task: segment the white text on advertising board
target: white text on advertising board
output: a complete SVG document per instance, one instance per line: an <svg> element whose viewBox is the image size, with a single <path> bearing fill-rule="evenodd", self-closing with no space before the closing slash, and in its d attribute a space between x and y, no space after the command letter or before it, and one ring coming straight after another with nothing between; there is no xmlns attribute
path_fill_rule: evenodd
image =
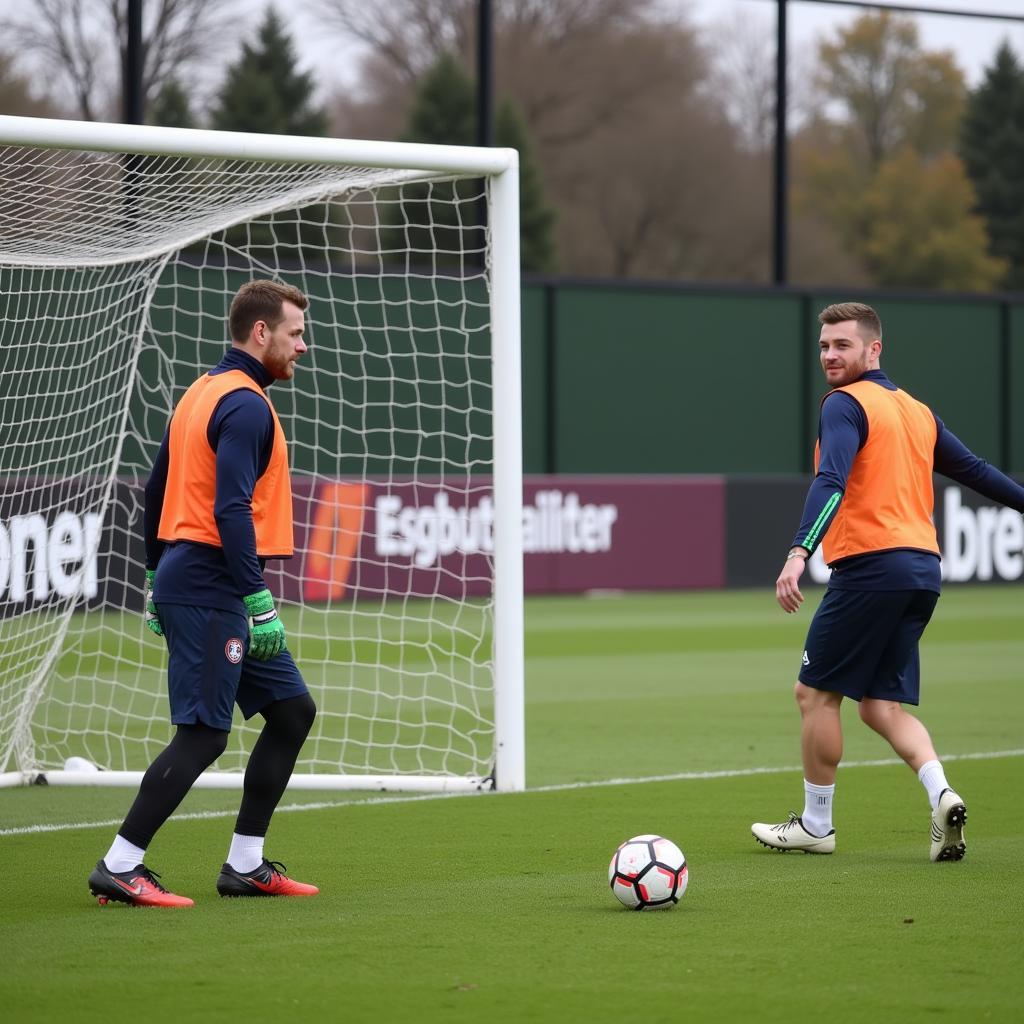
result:
<svg viewBox="0 0 1024 1024"><path fill-rule="evenodd" d="M492 497L484 495L475 505L452 506L447 493L438 491L430 505L405 505L398 495L382 495L376 498L375 551L381 557L408 557L420 568L431 566L440 558L458 552L465 554L489 553L493 551L494 508ZM577 494L552 489L537 492L532 503L523 507L523 545L525 553L596 553L611 550L612 528L618 517L617 505L581 503Z"/></svg>
<svg viewBox="0 0 1024 1024"><path fill-rule="evenodd" d="M102 518L96 514L81 515L65 510L49 526L43 514L11 517L7 523L0 522L0 598L15 603L46 600L51 594L63 598L81 595L92 599L98 591L97 557Z"/></svg>

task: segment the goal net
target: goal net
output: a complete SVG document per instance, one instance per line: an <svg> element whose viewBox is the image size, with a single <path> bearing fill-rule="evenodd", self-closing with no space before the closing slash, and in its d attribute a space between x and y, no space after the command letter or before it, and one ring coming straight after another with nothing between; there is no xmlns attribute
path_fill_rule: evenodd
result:
<svg viewBox="0 0 1024 1024"><path fill-rule="evenodd" d="M397 789L524 787L518 222L515 151L276 137L0 117L0 782L133 783L170 738L164 643L143 628L143 487L175 403L191 382L219 361L227 348L226 311L236 290L251 278L277 278L307 293L307 353L291 382L277 382L269 392L289 439L295 519L296 556L267 567L292 650L320 711L292 780L292 786ZM200 783L236 786L262 720L236 717L228 750Z"/></svg>

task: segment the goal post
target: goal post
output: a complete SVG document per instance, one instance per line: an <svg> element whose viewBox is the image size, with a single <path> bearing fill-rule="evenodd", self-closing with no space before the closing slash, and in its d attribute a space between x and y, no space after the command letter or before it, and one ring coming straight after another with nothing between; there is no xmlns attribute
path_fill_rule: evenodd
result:
<svg viewBox="0 0 1024 1024"><path fill-rule="evenodd" d="M294 559L268 563L268 582L278 599L290 644L320 712L289 785L296 788L430 791L519 790L525 787L518 160L514 150L262 135L0 116L0 786L40 781L57 784L137 785L143 770L169 739L164 645L145 630L143 620L142 489L173 406L190 382L219 360L227 344L227 308L237 287L256 276L284 280L306 292L309 351L293 378L270 391L290 442L297 541ZM236 719L228 749L198 785L237 787L260 720Z"/></svg>

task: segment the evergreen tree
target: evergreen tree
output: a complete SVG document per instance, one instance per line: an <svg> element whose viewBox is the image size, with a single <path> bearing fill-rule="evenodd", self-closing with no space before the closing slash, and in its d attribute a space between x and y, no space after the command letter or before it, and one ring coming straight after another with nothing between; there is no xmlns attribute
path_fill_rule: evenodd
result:
<svg viewBox="0 0 1024 1024"><path fill-rule="evenodd" d="M473 145L475 133L475 96L473 84L458 60L450 54L444 54L423 77L412 107L406 141L458 145Z"/></svg>
<svg viewBox="0 0 1024 1024"><path fill-rule="evenodd" d="M495 137L497 145L519 150L521 266L524 271L551 272L556 266L554 234L556 215L544 196L540 169L536 161L523 117L510 99L504 99L497 112L495 126Z"/></svg>
<svg viewBox="0 0 1024 1024"><path fill-rule="evenodd" d="M314 84L310 74L297 71L294 45L273 7L269 7L259 29L256 45L243 44L242 55L228 70L213 117L213 127L223 130L293 135L320 136L326 134L327 118L324 110L313 103Z"/></svg>
<svg viewBox="0 0 1024 1024"><path fill-rule="evenodd" d="M164 81L154 101L147 107L147 123L157 126L175 128L195 128L196 124L192 114L188 95L177 78L172 77ZM198 159L181 157L172 161L170 165L164 164L156 157L141 158L140 168L147 165L154 173L159 168L166 188L175 185L184 191L195 187L195 177L201 164ZM193 243L186 248L189 253L198 254L202 251L202 243Z"/></svg>
<svg viewBox="0 0 1024 1024"><path fill-rule="evenodd" d="M477 198L481 192L479 179L462 180L405 187L403 200L396 212L400 219L391 237L389 247L409 250L409 261L453 266L460 265L468 252L481 247ZM412 107L405 141L449 145L472 145L474 138L474 93L472 83L457 60L445 53L423 77Z"/></svg>
<svg viewBox="0 0 1024 1024"><path fill-rule="evenodd" d="M244 44L240 58L229 67L212 120L215 129L271 134L321 136L326 133L327 117L323 109L315 105L312 75L297 71L293 42L273 8L269 7L259 29L255 45ZM323 263L337 232L333 209L323 204L305 206L298 217L290 210L273 215L272 220L239 225L226 231L225 241L228 246L246 250L264 265L274 267L282 262Z"/></svg>
<svg viewBox="0 0 1024 1024"><path fill-rule="evenodd" d="M180 128L195 128L196 124L191 109L188 95L180 83L175 77L164 83L151 107L148 120L152 125Z"/></svg>
<svg viewBox="0 0 1024 1024"><path fill-rule="evenodd" d="M433 258L442 264L458 264L466 251L480 248L478 197L483 193L479 182L472 179L407 188L401 208L403 219L390 238L393 246L413 250L412 261ZM411 111L405 141L436 144L471 145L475 143L475 92L473 83L456 57L445 53L423 77ZM520 204L521 266L524 270L547 271L554 268L553 214L544 197L540 176L523 119L509 99L500 104L495 125L495 144L520 151Z"/></svg>
<svg viewBox="0 0 1024 1024"><path fill-rule="evenodd" d="M1024 71L1006 42L997 51L993 65L987 69L984 79L969 96L960 136L960 153L977 197L976 210L986 221L991 255L1006 261L1008 268L1003 284L1012 289L1024 289Z"/></svg>

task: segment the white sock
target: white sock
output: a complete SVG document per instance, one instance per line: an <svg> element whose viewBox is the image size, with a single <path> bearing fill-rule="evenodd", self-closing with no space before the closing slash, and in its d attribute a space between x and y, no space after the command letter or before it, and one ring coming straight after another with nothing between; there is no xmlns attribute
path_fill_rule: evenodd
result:
<svg viewBox="0 0 1024 1024"><path fill-rule="evenodd" d="M918 778L925 787L932 810L936 808L942 792L949 787L941 763L937 760L931 760L922 765L918 772Z"/></svg>
<svg viewBox="0 0 1024 1024"><path fill-rule="evenodd" d="M136 846L117 834L109 850L103 859L108 870L114 873L124 873L132 870L144 861L145 850Z"/></svg>
<svg viewBox="0 0 1024 1024"><path fill-rule="evenodd" d="M227 861L236 871L244 873L250 872L259 867L263 859L264 836L246 836L233 833Z"/></svg>
<svg viewBox="0 0 1024 1024"><path fill-rule="evenodd" d="M833 829L832 822L832 803L835 785L824 786L816 785L804 780L805 798L805 805L801 820L806 831L815 836L824 837Z"/></svg>

